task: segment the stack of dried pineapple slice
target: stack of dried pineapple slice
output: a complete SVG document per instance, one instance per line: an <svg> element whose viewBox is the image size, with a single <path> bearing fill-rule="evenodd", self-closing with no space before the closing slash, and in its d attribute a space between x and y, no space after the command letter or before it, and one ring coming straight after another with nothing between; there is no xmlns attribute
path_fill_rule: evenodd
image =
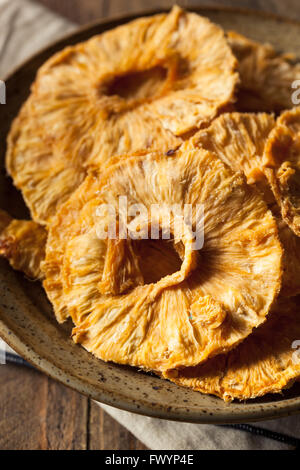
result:
<svg viewBox="0 0 300 470"><path fill-rule="evenodd" d="M41 279L59 323L70 317L74 324L73 339L101 359L151 370L161 377L202 392L216 395L226 400L253 398L288 387L300 377L300 360L294 346L300 338L300 165L300 108L293 109L291 83L300 77L300 66L292 64L287 56L280 56L269 46L256 43L233 32L227 34L206 19L176 7L169 13L140 19L60 52L45 63L39 71L30 96L13 124L8 140L7 169L23 195L32 215L33 221L15 221L0 211L0 254L8 259L13 267L36 279ZM204 224L204 242L195 248L193 235L187 226L177 235L178 213L186 206L203 208L203 212L191 211L191 225ZM121 223L126 215L126 230L138 226L141 234L150 233L155 221L159 228L159 236L146 239L122 236ZM129 215L120 212L120 196L125 197L129 207L144 207L151 216L150 222L137 210ZM99 208L113 208L117 218L114 237L99 237L111 224L111 212ZM165 207L174 207L169 214L170 238L163 238L166 221ZM277 119L271 112L283 112Z"/></svg>

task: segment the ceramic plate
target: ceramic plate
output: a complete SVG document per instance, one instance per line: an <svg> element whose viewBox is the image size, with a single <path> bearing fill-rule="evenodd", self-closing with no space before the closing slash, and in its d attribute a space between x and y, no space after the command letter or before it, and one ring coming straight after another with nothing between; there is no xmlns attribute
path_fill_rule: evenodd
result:
<svg viewBox="0 0 300 470"><path fill-rule="evenodd" d="M95 358L78 345L74 344L70 338L71 324L60 326L56 322L50 305L40 284L27 281L22 275L13 271L5 260L0 260L0 334L6 342L25 358L46 374L68 386L103 403L140 414L173 420L200 423L233 423L263 420L284 416L300 412L300 383L281 395L269 396L253 401L243 403L235 402L228 404L217 398L200 394L128 367L103 362ZM83 29L54 44L29 60L19 68L6 80L7 92L7 105L1 106L0 129L0 206L16 217L23 217L28 215L20 194L14 189L10 180L6 177L4 165L5 141L11 122L29 93L29 89L38 69L47 58L64 47L81 41L135 18L131 16L97 23ZM227 9L204 8L195 11L206 16L226 29L233 29L254 39L271 43L279 50L293 52L300 60L300 24L268 15Z"/></svg>

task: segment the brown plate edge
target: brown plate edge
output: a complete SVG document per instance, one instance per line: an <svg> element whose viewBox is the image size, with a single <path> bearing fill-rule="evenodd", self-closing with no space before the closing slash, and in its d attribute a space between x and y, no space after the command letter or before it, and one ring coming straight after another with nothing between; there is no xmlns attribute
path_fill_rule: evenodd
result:
<svg viewBox="0 0 300 470"><path fill-rule="evenodd" d="M238 416L230 417L230 405L228 405L228 412L219 410L213 416L196 412L189 413L182 409L167 411L164 406L155 408L142 401L137 401L133 404L128 396L120 393L117 397L114 391L114 399L106 392L97 390L76 377L70 378L69 374L65 374L63 370L41 356L29 346L24 343L15 332L0 321L0 335L7 344L36 368L51 378L76 391L104 404L127 411L152 417L175 421L205 424L228 424L263 421L300 414L300 396L295 398L286 404L286 400L270 402L263 404L264 409L249 410L248 406L252 404L250 400L245 403L245 411L239 409ZM32 61L47 52L65 46L65 42L69 40L73 42L85 32L100 27L104 31L142 16L147 16L170 11L166 8L145 10L132 14L126 14L96 21L78 28L45 47L25 60L11 71L4 79L6 82L28 65ZM288 23L300 26L300 21L272 13L228 6L204 6L186 6L185 9L204 15L211 13L223 12L264 18L284 23Z"/></svg>

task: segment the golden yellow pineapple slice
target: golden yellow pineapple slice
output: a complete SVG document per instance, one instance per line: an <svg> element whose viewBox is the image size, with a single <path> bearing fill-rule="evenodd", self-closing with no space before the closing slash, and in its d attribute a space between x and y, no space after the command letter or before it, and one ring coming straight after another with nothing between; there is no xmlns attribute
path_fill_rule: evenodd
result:
<svg viewBox="0 0 300 470"><path fill-rule="evenodd" d="M299 295L300 293L300 237L296 236L294 232L290 228L282 218L279 207L276 203L271 208L273 214L277 221L279 236L280 240L284 249L283 262L283 273L281 295L289 297Z"/></svg>
<svg viewBox="0 0 300 470"><path fill-rule="evenodd" d="M74 340L101 359L161 371L199 363L217 354L231 349L251 333L254 328L263 323L280 289L282 250L277 235L276 223L257 191L247 185L243 175L234 172L212 153L194 147L190 141L174 152L158 152L117 159L102 176L90 175L84 183L58 213L50 229L44 266L46 279L44 285L60 322L70 315L75 324ZM202 206L204 210L204 246L194 244L188 224L184 224L180 237L177 228L185 204L192 205L191 221L193 229L201 227ZM170 240L155 240L150 232L159 220L159 230L166 234L168 217L165 211L170 205ZM129 215L125 224L130 234L149 235L150 239L138 240L131 236L124 240L124 214L128 213L120 202L121 196L126 198ZM105 239L105 231L115 228L111 224L111 211L119 214L114 239ZM149 210L152 218L149 224Z"/></svg>
<svg viewBox="0 0 300 470"><path fill-rule="evenodd" d="M249 39L233 31L228 33L228 37L232 50L239 62L239 71L241 79L241 84L237 102L237 108L241 111L264 111L277 112L293 107L292 97L293 91L292 86L293 82L300 79L300 64L293 64L291 55L284 55L278 54L270 44L262 44Z"/></svg>
<svg viewBox="0 0 300 470"><path fill-rule="evenodd" d="M54 56L41 67L32 88L32 93L13 125L8 139L7 168L16 186L22 190L25 200L31 211L33 219L43 224L48 224L60 204L66 201L83 180L88 169L101 166L111 156L144 149L169 149L178 146L182 141L181 136L210 122L224 106L233 101L235 88L238 78L236 61L221 29L207 19L174 7L170 13L141 18L95 37L84 43L69 47Z"/></svg>
<svg viewBox="0 0 300 470"><path fill-rule="evenodd" d="M293 110L284 112L277 120L276 125L269 137L266 145L264 157L265 172L271 185L274 195L281 210L282 217L285 221L298 237L300 236L300 108L294 108Z"/></svg>
<svg viewBox="0 0 300 470"><path fill-rule="evenodd" d="M224 113L212 122L208 128L199 131L193 138L195 144L209 151L215 152L222 161L231 167L236 172L242 171L246 176L248 184L257 184L263 187L263 192L268 190L264 187L269 185L264 174L263 157L265 147L268 136L275 126L275 120L272 115L264 113ZM271 202L273 201L273 197L271 197Z"/></svg>
<svg viewBox="0 0 300 470"><path fill-rule="evenodd" d="M278 223L279 237L284 249L284 269L281 295L292 296L300 294L300 240L282 219L279 208L265 174L264 163L264 151L267 140L275 125L273 116L263 113L256 114L250 113L226 113L215 119L211 125L206 129L199 131L193 138L195 144L205 149L213 152L235 171L241 171L245 174L248 183L256 186L270 208Z"/></svg>
<svg viewBox="0 0 300 470"><path fill-rule="evenodd" d="M300 324L300 309L299 298L292 300L281 299L278 303L265 324L260 327L241 344L237 348L225 355L218 356L201 365L176 371L169 371L165 373L165 377L178 384L204 393L217 395L226 401L251 399L270 393L280 393L282 389L290 387L300 376L300 356L299 352Z"/></svg>
<svg viewBox="0 0 300 470"><path fill-rule="evenodd" d="M0 256L6 258L14 269L22 272L31 279L42 279L43 275L41 271L41 263L45 257L45 252L47 233L43 227L33 221L21 220L14 220L7 214L0 209Z"/></svg>

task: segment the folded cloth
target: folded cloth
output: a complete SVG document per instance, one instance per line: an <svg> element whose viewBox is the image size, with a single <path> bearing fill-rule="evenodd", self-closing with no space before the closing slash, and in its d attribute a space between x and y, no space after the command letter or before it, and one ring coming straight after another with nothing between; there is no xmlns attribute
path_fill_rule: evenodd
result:
<svg viewBox="0 0 300 470"><path fill-rule="evenodd" d="M300 446L300 417L295 416L252 425L220 426L179 423L142 416L119 410L105 405L99 404L104 410L124 426L149 448L155 450L220 450L243 449L254 450L267 449L271 450L280 449L292 449ZM27 57L60 36L72 30L75 26L68 21L56 15L38 4L25 0L0 0L0 78L7 76L10 70ZM26 364L25 360L20 360L12 350L7 350L7 355L3 353L4 345L2 341L2 355L0 351L0 363L4 362L5 356L8 361Z"/></svg>
<svg viewBox="0 0 300 470"><path fill-rule="evenodd" d="M0 0L0 78L4 77L16 66L28 57L56 39L71 31L75 26L68 21L54 14L42 6L35 3L24 0Z"/></svg>

